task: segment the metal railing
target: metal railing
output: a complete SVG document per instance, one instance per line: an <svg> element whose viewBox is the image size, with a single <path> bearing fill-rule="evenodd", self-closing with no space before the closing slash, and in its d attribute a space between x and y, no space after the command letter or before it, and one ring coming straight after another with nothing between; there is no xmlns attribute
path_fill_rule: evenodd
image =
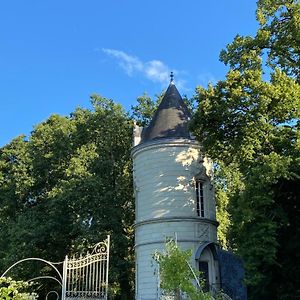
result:
<svg viewBox="0 0 300 300"><path fill-rule="evenodd" d="M6 275L11 269L20 264L27 261L37 261L45 263L50 266L55 271L58 278L51 276L39 276L28 280L28 282L43 279L49 279L54 280L62 287L62 294L61 299L64 300L107 300L108 296L108 282L109 262L110 240L110 236L108 235L106 240L95 245L93 248L92 252L83 257L76 258L75 256L71 258L66 257L63 262L57 263L52 262L39 258L27 258L20 260L9 267L0 277L5 277ZM59 264L63 263L63 276L59 271L55 265ZM59 299L57 291L50 291L47 295L46 300L51 293L57 294L57 299Z"/></svg>

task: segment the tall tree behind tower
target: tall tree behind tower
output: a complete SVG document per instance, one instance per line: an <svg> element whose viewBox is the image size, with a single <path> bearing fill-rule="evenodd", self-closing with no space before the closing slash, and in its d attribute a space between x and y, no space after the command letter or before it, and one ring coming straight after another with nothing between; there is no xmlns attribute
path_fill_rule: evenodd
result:
<svg viewBox="0 0 300 300"><path fill-rule="evenodd" d="M219 208L227 219L227 226L221 227L224 242L244 258L247 270L247 281L251 299L292 299L299 296L299 271L300 262L298 254L300 247L300 238L299 225L300 220L299 193L295 187L300 184L300 72L300 6L299 1L260 0L257 9L257 19L260 25L255 37L238 35L221 53L221 60L230 67L225 80L219 82L214 86L210 85L207 89L201 87L197 88L196 98L199 104L191 127L197 138L204 146L206 153L217 163L219 175L217 180Z"/></svg>

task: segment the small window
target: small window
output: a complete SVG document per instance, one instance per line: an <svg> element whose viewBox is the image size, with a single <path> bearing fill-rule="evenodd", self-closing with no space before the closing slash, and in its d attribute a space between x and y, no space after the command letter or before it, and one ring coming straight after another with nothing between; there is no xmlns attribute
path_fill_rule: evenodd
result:
<svg viewBox="0 0 300 300"><path fill-rule="evenodd" d="M197 215L200 217L204 217L204 199L203 182L198 180L196 182L196 193Z"/></svg>

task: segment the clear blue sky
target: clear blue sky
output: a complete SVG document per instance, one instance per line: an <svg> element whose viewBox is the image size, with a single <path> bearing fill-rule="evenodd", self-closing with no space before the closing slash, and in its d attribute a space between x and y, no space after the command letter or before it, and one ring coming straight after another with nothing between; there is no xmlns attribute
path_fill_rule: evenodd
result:
<svg viewBox="0 0 300 300"><path fill-rule="evenodd" d="M35 125L45 120L53 113L68 115L77 107L90 107L89 96L95 93L123 104L126 109L135 104L136 98L146 92L152 96L166 88L169 80L168 75L171 70L175 71L175 82L181 93L192 96L197 85L204 85L224 78L227 69L219 60L219 51L231 42L237 33L244 35L255 33L257 26L255 15L256 4L254 0L212 0L208 1L194 0L150 0L85 0L8 0L0 2L0 147L22 133L28 135Z"/></svg>

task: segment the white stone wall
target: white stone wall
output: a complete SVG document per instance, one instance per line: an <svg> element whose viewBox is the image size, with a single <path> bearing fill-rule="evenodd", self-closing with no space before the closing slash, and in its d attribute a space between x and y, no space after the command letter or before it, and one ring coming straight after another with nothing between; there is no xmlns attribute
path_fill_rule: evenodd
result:
<svg viewBox="0 0 300 300"><path fill-rule="evenodd" d="M216 242L216 231L214 191L209 179L211 175L211 162L201 157L200 148L197 143L187 140L163 140L155 142L142 144L134 148L132 152L136 203L136 237L135 241L136 247L136 299L157 299L158 286L157 275L155 271L155 264L152 258L155 251L164 249L166 237L176 237L180 247L184 249L191 249L195 252L201 241L211 241ZM205 218L198 217L196 209L195 176L199 176L205 180L204 188L205 208Z"/></svg>
<svg viewBox="0 0 300 300"><path fill-rule="evenodd" d="M147 244L153 244L158 242L163 243L170 237L175 238L179 241L186 242L198 243L205 241L211 241L216 242L216 227L214 223L211 223L207 220L199 222L199 220L195 218L194 219L182 219L164 220L162 219L154 223L144 223L136 225L135 239L135 243L136 247L138 247Z"/></svg>

